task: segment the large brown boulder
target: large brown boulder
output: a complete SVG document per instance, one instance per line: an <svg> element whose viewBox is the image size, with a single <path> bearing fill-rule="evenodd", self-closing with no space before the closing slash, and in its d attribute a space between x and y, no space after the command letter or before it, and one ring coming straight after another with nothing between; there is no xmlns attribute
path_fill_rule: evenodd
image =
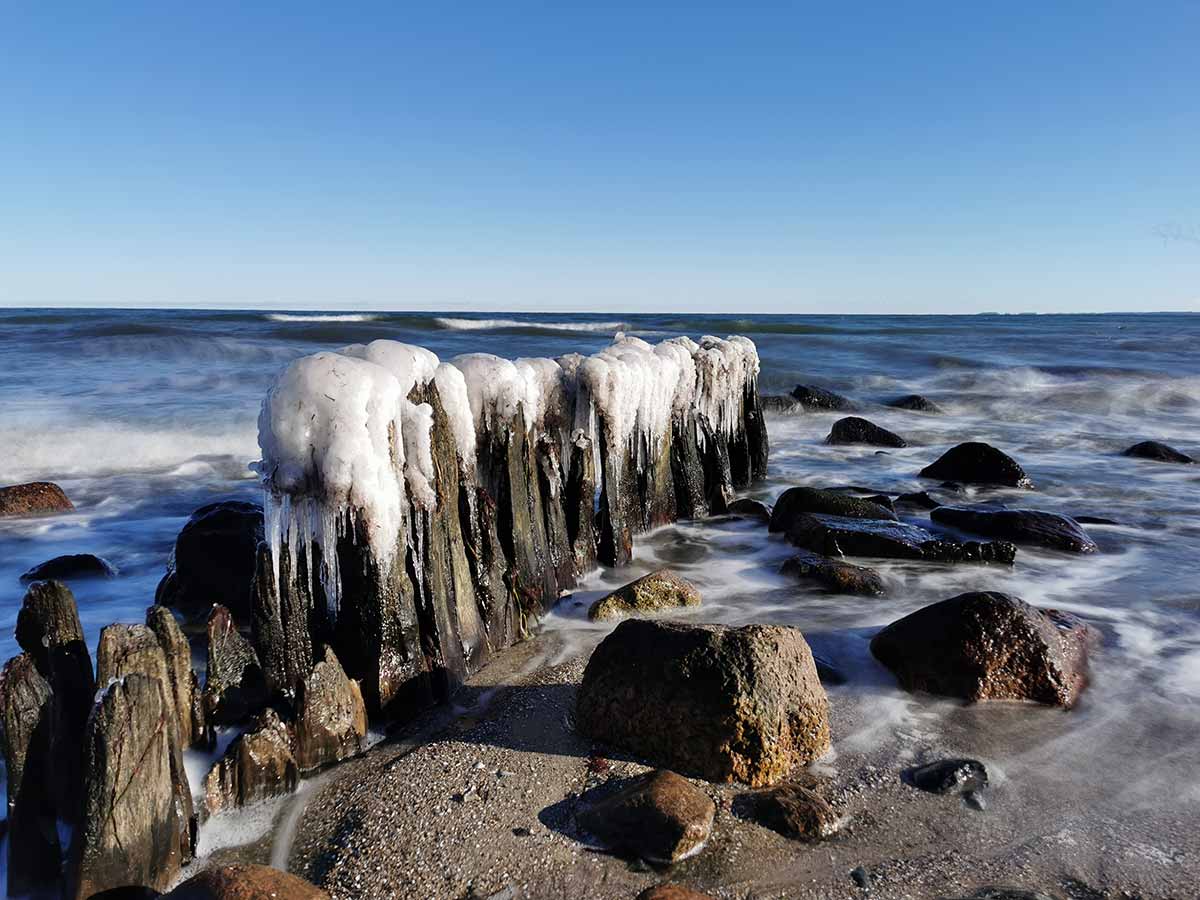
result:
<svg viewBox="0 0 1200 900"><path fill-rule="evenodd" d="M235 740L206 776L204 786L207 807L210 813L243 806L293 792L299 782L299 769L294 754L294 737L290 729L272 709L261 712L250 728Z"/></svg>
<svg viewBox="0 0 1200 900"><path fill-rule="evenodd" d="M675 773L665 770L658 770L635 778L615 793L593 804L577 817L579 826L611 849L633 853L645 860L663 864L671 864L699 852L710 836L716 806L706 793Z"/></svg>
<svg viewBox="0 0 1200 900"><path fill-rule="evenodd" d="M790 838L807 842L815 842L833 835L839 828L839 817L825 799L813 789L797 783L787 783L765 791L740 797L750 808L752 815L760 824Z"/></svg>
<svg viewBox="0 0 1200 900"><path fill-rule="evenodd" d="M8 893L20 896L57 881L61 861L61 850L56 824L57 818L52 787L53 774L50 754L53 711L51 686L37 670L32 657L23 653L7 661L0 675L0 742L7 776L8 842Z"/></svg>
<svg viewBox="0 0 1200 900"><path fill-rule="evenodd" d="M1015 597L996 592L972 592L936 603L898 620L879 632L871 642L872 653L895 674L903 688L973 700L1027 700L1070 708L1087 683L1087 652L1091 633L1085 624L1073 616L1053 610L1040 610Z"/></svg>
<svg viewBox="0 0 1200 900"><path fill-rule="evenodd" d="M1033 488L1033 483L1019 464L1011 457L1002 451L983 442L966 442L953 447L919 473L921 477L957 482L1001 485L1020 488Z"/></svg>
<svg viewBox="0 0 1200 900"><path fill-rule="evenodd" d="M202 693L192 665L191 647L172 612L161 604L148 608L146 615L146 624L153 632L165 656L168 677L180 730L181 746L210 747L212 735L205 723Z"/></svg>
<svg viewBox="0 0 1200 900"><path fill-rule="evenodd" d="M329 893L296 876L267 866L248 864L233 864L206 868L163 896L162 900L329 900Z"/></svg>
<svg viewBox="0 0 1200 900"><path fill-rule="evenodd" d="M86 644L75 601L70 589L58 582L34 582L28 589L17 617L16 638L22 649L31 656L39 672L49 683L53 692L51 747L55 807L59 817L68 822L77 822L81 810L82 754L80 741L93 705L96 688L90 653Z"/></svg>
<svg viewBox="0 0 1200 900"><path fill-rule="evenodd" d="M135 672L111 682L100 695L84 736L85 769L83 818L73 837L64 897L82 900L106 890L133 885L163 890L173 882L182 864L190 857L190 848L182 842L189 829L178 803L174 762L177 752L168 689L160 680Z"/></svg>
<svg viewBox="0 0 1200 900"><path fill-rule="evenodd" d="M0 487L0 517L41 514L74 510L74 506L59 486L50 482L35 482L29 483Z"/></svg>
<svg viewBox="0 0 1200 900"><path fill-rule="evenodd" d="M738 628L716 625L690 625L643 619L627 619L602 641L589 659L577 697L576 724L582 733L633 753L653 763L712 781L741 781L757 787L778 782L794 767L826 754L830 746L827 699L810 650L800 630L790 627L754 625Z"/></svg>
<svg viewBox="0 0 1200 900"><path fill-rule="evenodd" d="M588 617L594 621L662 611L669 609L701 605L701 594L695 586L667 568L661 568L634 581L598 600L589 608Z"/></svg>
<svg viewBox="0 0 1200 900"><path fill-rule="evenodd" d="M264 535L262 508L257 504L241 501L228 500L207 505L196 510L179 533L164 576L157 588L155 602L178 609L187 620L201 620L215 603L230 609L238 620L249 623L251 616L251 589L255 571L256 550Z"/></svg>
<svg viewBox="0 0 1200 900"><path fill-rule="evenodd" d="M358 682L348 677L331 648L326 647L322 658L302 684L297 697L296 740L296 759L302 772L308 772L360 753L367 730L367 717L364 701Z"/></svg>
<svg viewBox="0 0 1200 900"><path fill-rule="evenodd" d="M268 687L256 653L249 641L240 634L230 610L220 604L212 608L207 625L208 646L204 696L205 720L211 726L240 724L264 707L268 698Z"/></svg>

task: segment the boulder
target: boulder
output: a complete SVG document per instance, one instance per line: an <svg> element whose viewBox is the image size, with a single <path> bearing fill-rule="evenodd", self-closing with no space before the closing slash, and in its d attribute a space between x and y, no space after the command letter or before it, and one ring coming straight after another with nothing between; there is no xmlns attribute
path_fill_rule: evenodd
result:
<svg viewBox="0 0 1200 900"><path fill-rule="evenodd" d="M855 556L947 562L994 562L1009 564L1013 562L1016 552L1015 546L1005 541L977 542L959 542L939 538L916 525L883 519L871 520L819 514L799 514L792 521L786 535L788 540L796 546L826 557Z"/></svg>
<svg viewBox="0 0 1200 900"><path fill-rule="evenodd" d="M930 517L934 522L981 535L1005 539L1017 543L1033 544L1067 552L1090 553L1098 550L1097 546L1076 521L1064 515L1027 509L968 508L944 506L931 510Z"/></svg>
<svg viewBox="0 0 1200 900"><path fill-rule="evenodd" d="M259 504L228 500L201 507L195 511L179 533L164 576L157 588L154 602L178 609L189 621L204 617L215 603L231 610L239 621L249 622L251 618L251 590L255 572L257 546L263 539L263 513Z"/></svg>
<svg viewBox="0 0 1200 900"><path fill-rule="evenodd" d="M294 753L294 738L292 732L275 711L267 709L259 715L251 726L230 745L222 758L214 765L205 778L204 789L208 812L215 813L292 793L299 783L299 768Z"/></svg>
<svg viewBox="0 0 1200 900"><path fill-rule="evenodd" d="M757 519L765 523L769 523L772 512L771 508L760 501L747 498L740 498L730 503L728 509L731 514L746 518Z"/></svg>
<svg viewBox="0 0 1200 900"><path fill-rule="evenodd" d="M1196 460L1172 447L1157 441L1143 441L1125 450L1122 455L1131 457L1163 462L1182 464L1194 464Z"/></svg>
<svg viewBox="0 0 1200 900"><path fill-rule="evenodd" d="M1089 630L1079 619L1064 613L1037 609L1015 597L996 592L972 592L930 605L887 626L872 639L871 652L894 673L903 688L972 700L1027 700L1070 708L1086 685Z"/></svg>
<svg viewBox="0 0 1200 900"><path fill-rule="evenodd" d="M29 483L0 487L0 517L34 515L74 510L74 506L59 486L50 482L34 482Z"/></svg>
<svg viewBox="0 0 1200 900"><path fill-rule="evenodd" d="M27 894L51 885L58 880L62 854L56 824L58 819L52 787L51 740L53 721L52 689L48 681L39 673L32 657L23 653L7 661L0 675L0 743L6 772L8 839L7 848L8 893L14 896Z"/></svg>
<svg viewBox="0 0 1200 900"><path fill-rule="evenodd" d="M816 791L797 783L786 783L771 789L744 796L753 817L762 825L786 837L807 842L815 842L831 836L839 829L839 818L832 808Z"/></svg>
<svg viewBox="0 0 1200 900"><path fill-rule="evenodd" d="M156 605L148 609L146 615L146 625L152 630L165 657L169 685L180 730L180 746L211 747L214 737L205 724L202 692L192 665L191 648L172 612L164 606Z"/></svg>
<svg viewBox="0 0 1200 900"><path fill-rule="evenodd" d="M924 791L937 794L964 793L970 791L980 791L988 785L988 776L984 764L976 760L961 758L955 758L935 761L905 770L902 776L905 782Z"/></svg>
<svg viewBox="0 0 1200 900"><path fill-rule="evenodd" d="M804 407L801 402L793 397L784 395L765 395L760 398L760 406L765 412L783 415L794 415L804 412Z"/></svg>
<svg viewBox="0 0 1200 900"><path fill-rule="evenodd" d="M691 625L644 619L627 619L602 641L588 661L577 697L576 726L583 734L626 750L656 764L713 781L740 781L757 787L778 782L795 766L805 764L829 751L828 703L809 647L798 628L752 625L738 628L716 625Z"/></svg>
<svg viewBox="0 0 1200 900"><path fill-rule="evenodd" d="M163 896L162 900L286 900L330 900L327 892L296 876L277 869L261 865L240 863L206 868Z"/></svg>
<svg viewBox="0 0 1200 900"><path fill-rule="evenodd" d="M830 593L869 596L879 596L885 594L885 586L879 574L871 569L833 560L808 551L801 551L783 563L781 570L783 574L817 582L826 588Z"/></svg>
<svg viewBox="0 0 1200 900"><path fill-rule="evenodd" d="M1033 488L1033 483L1018 463L1011 457L996 448L981 442L967 442L958 445L945 452L940 458L919 473L921 477L961 483L991 484L1022 488Z"/></svg>
<svg viewBox="0 0 1200 900"><path fill-rule="evenodd" d="M709 839L716 808L707 794L677 774L666 770L658 770L635 778L615 793L595 803L581 813L577 819L579 826L611 849L633 853L642 859L661 864L671 864L697 853Z"/></svg>
<svg viewBox="0 0 1200 900"><path fill-rule="evenodd" d="M636 900L714 900L710 895L701 893L674 882L664 882L664 883L648 888L637 895Z"/></svg>
<svg viewBox="0 0 1200 900"><path fill-rule="evenodd" d="M180 842L189 829L177 804L173 759L176 755L175 728L169 727L171 706L166 686L157 679L136 672L111 682L100 694L83 738L85 764L83 817L75 831L66 876L65 897L83 900L103 891L134 885L165 891L190 856L190 848Z"/></svg>
<svg viewBox="0 0 1200 900"><path fill-rule="evenodd" d="M788 489L778 498L773 508L769 527L772 532L787 532L795 520L803 514L816 513L836 516L871 520L896 518L894 512L872 501L838 492L801 486Z"/></svg>
<svg viewBox="0 0 1200 900"><path fill-rule="evenodd" d="M34 582L26 592L16 623L16 641L33 660L39 672L49 683L53 692L51 747L55 807L59 817L69 822L77 822L81 811L82 753L79 737L83 733L91 711L96 687L91 658L86 644L75 601L70 589L59 582Z"/></svg>
<svg viewBox="0 0 1200 900"><path fill-rule="evenodd" d="M852 412L857 409L856 405L846 397L816 386L800 384L793 389L791 396L801 404L806 409L827 410Z"/></svg>
<svg viewBox="0 0 1200 900"><path fill-rule="evenodd" d="M229 610L222 605L213 606L207 623L208 647L204 698L205 720L211 726L240 724L267 704L268 696L266 681L257 656L249 641L240 634Z"/></svg>
<svg viewBox="0 0 1200 900"><path fill-rule="evenodd" d="M826 440L826 444L837 445L868 444L866 445L900 448L908 446L907 442L902 437L863 418L854 416L841 419L835 422Z"/></svg>
<svg viewBox="0 0 1200 900"><path fill-rule="evenodd" d="M941 414L944 410L930 399L918 394L909 394L886 401L885 405L890 407L922 412Z"/></svg>
<svg viewBox="0 0 1200 900"><path fill-rule="evenodd" d="M667 568L662 568L640 578L596 601L588 610L588 618L593 621L604 620L677 608L701 605L701 595L696 587Z"/></svg>
<svg viewBox="0 0 1200 900"><path fill-rule="evenodd" d="M347 676L332 649L326 646L322 658L301 685L297 701L295 755L300 771L308 772L357 754L361 751L363 739L367 732L367 714L359 684Z"/></svg>
<svg viewBox="0 0 1200 900"><path fill-rule="evenodd" d="M101 557L90 554L75 554L55 557L31 568L20 576L20 580L26 583L37 580L100 577L116 577L117 569Z"/></svg>
<svg viewBox="0 0 1200 900"><path fill-rule="evenodd" d="M895 505L904 505L929 510L936 508L942 504L925 491L918 492L904 493L897 496L894 501Z"/></svg>

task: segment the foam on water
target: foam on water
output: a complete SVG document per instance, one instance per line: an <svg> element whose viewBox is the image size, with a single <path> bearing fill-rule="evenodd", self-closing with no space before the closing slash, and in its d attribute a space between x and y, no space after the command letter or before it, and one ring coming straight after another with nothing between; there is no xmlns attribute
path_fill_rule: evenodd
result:
<svg viewBox="0 0 1200 900"><path fill-rule="evenodd" d="M592 322L575 322L502 319L470 319L447 317L438 317L434 320L445 329L468 331L512 329L540 329L550 331L577 332L591 332L609 334L614 334L627 328L626 323L618 321Z"/></svg>
<svg viewBox="0 0 1200 900"><path fill-rule="evenodd" d="M278 322L367 322L377 320L380 316L369 314L288 314L272 313L265 316L267 320Z"/></svg>

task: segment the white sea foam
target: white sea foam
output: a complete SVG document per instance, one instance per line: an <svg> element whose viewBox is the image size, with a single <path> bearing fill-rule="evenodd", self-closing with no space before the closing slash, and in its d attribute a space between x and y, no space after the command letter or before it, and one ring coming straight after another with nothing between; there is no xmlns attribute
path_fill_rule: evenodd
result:
<svg viewBox="0 0 1200 900"><path fill-rule="evenodd" d="M612 334L627 329L627 324L619 321L599 322L554 322L506 319L463 319L438 316L435 320L441 327L454 330L491 330L521 328L531 328L569 332L591 332Z"/></svg>
<svg viewBox="0 0 1200 900"><path fill-rule="evenodd" d="M379 316L370 314L292 314L273 313L265 315L268 320L279 322L365 322L378 320Z"/></svg>

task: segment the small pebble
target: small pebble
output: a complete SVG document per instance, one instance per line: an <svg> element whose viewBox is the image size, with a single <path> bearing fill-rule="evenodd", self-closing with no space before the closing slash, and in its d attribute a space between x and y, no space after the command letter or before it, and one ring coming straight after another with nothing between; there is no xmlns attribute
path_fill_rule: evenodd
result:
<svg viewBox="0 0 1200 900"><path fill-rule="evenodd" d="M872 883L871 876L865 867L860 866L851 871L850 875L856 885L865 891L870 890Z"/></svg>

